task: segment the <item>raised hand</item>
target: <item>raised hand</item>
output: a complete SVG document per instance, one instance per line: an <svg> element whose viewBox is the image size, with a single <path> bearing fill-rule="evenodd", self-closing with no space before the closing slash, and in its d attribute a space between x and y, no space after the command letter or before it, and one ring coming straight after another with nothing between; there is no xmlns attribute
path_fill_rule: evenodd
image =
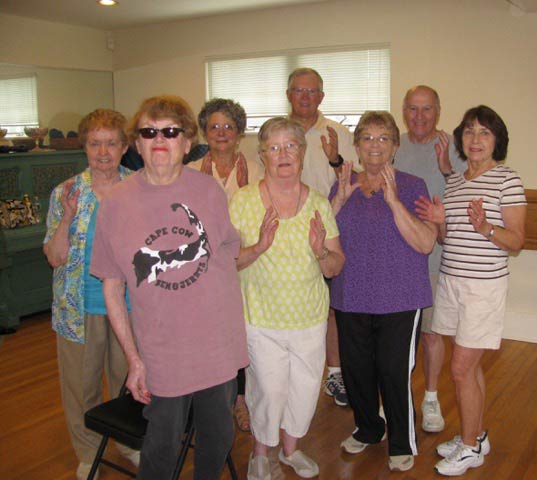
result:
<svg viewBox="0 0 537 480"><path fill-rule="evenodd" d="M337 174L338 178L338 188L331 202L335 215L342 208L355 190L362 185L358 181L351 185L352 171L352 163L345 161Z"/></svg>
<svg viewBox="0 0 537 480"><path fill-rule="evenodd" d="M277 229L279 224L277 214L274 208L271 205L266 211L261 225L259 231L259 239L255 249L257 254L259 255L263 253L270 248L273 242L275 235Z"/></svg>
<svg viewBox="0 0 537 480"><path fill-rule="evenodd" d="M62 206L64 213L64 217L67 219L73 219L76 213L78 200L80 193L78 189L74 191L73 190L75 184L75 180L71 180L65 182L63 186L60 198L60 202Z"/></svg>
<svg viewBox="0 0 537 480"><path fill-rule="evenodd" d="M445 222L445 210L442 202L437 195L434 195L432 203L429 198L420 195L419 199L414 202L416 206L416 212L419 218L424 221L428 221L438 225L443 225Z"/></svg>
<svg viewBox="0 0 537 480"><path fill-rule="evenodd" d="M313 252L317 257L321 256L325 247L326 231L323 224L322 217L317 209L315 212L315 217L310 220L309 242Z"/></svg>
<svg viewBox="0 0 537 480"><path fill-rule="evenodd" d="M200 171L208 175L213 176L212 163L212 156L210 150L203 158Z"/></svg>
<svg viewBox="0 0 537 480"><path fill-rule="evenodd" d="M248 184L248 172L247 163L245 158L241 151L240 153L239 151L236 165L237 167L237 183L240 188Z"/></svg>
<svg viewBox="0 0 537 480"><path fill-rule="evenodd" d="M328 140L325 135L321 135L321 141L323 150L328 159L329 162L336 163L338 159L338 136L336 131L331 127L327 125Z"/></svg>
<svg viewBox="0 0 537 480"><path fill-rule="evenodd" d="M382 170L381 169L381 174L384 180L383 190L384 194L384 198L387 204L390 205L394 202L398 200L398 191L396 181L396 174L395 170L391 164L385 164Z"/></svg>
<svg viewBox="0 0 537 480"><path fill-rule="evenodd" d="M451 173L452 167L449 157L449 138L445 131L441 130L438 135L440 141L434 145L435 151L437 156L438 166L441 173L446 174Z"/></svg>
<svg viewBox="0 0 537 480"><path fill-rule="evenodd" d="M470 201L467 211L469 218L470 222L474 228L475 231L485 236L490 232L486 216L486 211L483 207L483 198L475 199Z"/></svg>

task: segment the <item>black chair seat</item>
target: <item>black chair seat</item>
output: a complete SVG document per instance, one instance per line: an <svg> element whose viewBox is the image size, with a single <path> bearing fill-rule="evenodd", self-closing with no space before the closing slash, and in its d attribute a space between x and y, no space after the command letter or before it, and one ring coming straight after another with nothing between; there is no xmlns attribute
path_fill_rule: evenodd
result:
<svg viewBox="0 0 537 480"><path fill-rule="evenodd" d="M133 398L129 393L106 402L95 407L86 412L85 417L85 426L89 429L94 431L100 434L109 436L133 449L137 450L141 449L147 426L147 422L142 415L144 405Z"/></svg>

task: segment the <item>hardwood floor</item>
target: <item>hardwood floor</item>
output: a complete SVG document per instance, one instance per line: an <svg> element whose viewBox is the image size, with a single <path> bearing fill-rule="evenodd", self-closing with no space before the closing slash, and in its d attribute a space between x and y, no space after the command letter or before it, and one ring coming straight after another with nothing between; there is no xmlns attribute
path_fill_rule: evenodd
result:
<svg viewBox="0 0 537 480"><path fill-rule="evenodd" d="M55 336L50 327L49 313L26 318L16 334L5 336L0 346L0 480L52 480L73 479L77 461L71 447L63 416L58 382L55 343ZM504 341L500 351L486 353L483 364L487 382L486 424L490 430L492 453L487 456L483 467L468 471L464 479L537 480L537 345L523 342ZM452 437L458 431L458 419L454 395L446 363L440 386L440 394L447 428L439 434L427 434L419 428L421 417L419 410L424 388L423 376L419 362L413 380L418 415L418 436L420 453L412 470L405 473L390 473L387 464L386 443L370 447L361 454L353 456L342 453L339 444L352 430L352 415L349 409L337 407L329 397L321 393L316 414L309 433L302 443L302 448L318 462L321 470L319 480L346 479L432 479L441 477L433 472L433 466L439 459L434 450L437 444ZM233 456L240 478L245 479L251 442L249 434L237 431ZM299 479L290 468L278 464L275 450L271 452L272 479ZM101 467L101 480L122 479L126 477L106 467ZM192 478L191 453L182 478ZM111 456L120 459L114 448ZM222 478L229 479L227 470Z"/></svg>

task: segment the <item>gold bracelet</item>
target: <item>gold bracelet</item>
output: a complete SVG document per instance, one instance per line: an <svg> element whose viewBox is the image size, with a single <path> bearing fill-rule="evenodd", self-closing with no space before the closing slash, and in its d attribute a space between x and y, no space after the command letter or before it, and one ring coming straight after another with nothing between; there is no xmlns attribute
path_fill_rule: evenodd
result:
<svg viewBox="0 0 537 480"><path fill-rule="evenodd" d="M315 254L315 256L318 261L322 261L326 259L328 257L329 253L329 251L327 247L323 247L322 253L319 255Z"/></svg>

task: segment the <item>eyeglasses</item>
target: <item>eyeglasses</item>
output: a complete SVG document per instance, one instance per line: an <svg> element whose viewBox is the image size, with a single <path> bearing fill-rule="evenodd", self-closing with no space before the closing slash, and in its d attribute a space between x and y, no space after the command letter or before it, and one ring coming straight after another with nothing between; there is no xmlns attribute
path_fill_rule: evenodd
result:
<svg viewBox="0 0 537 480"><path fill-rule="evenodd" d="M210 129L208 130L217 131L221 130L233 132L235 130L235 126L231 124L227 123L221 125L221 124L216 123L208 127Z"/></svg>
<svg viewBox="0 0 537 480"><path fill-rule="evenodd" d="M312 96L320 92L320 90L315 88L292 88L291 90L294 94L298 95L307 94L308 96Z"/></svg>
<svg viewBox="0 0 537 480"><path fill-rule="evenodd" d="M123 143L120 141L113 140L109 141L105 141L103 142L97 141L91 141L86 143L86 147L91 149L94 150L99 150L103 146L107 149L114 149L123 147Z"/></svg>
<svg viewBox="0 0 537 480"><path fill-rule="evenodd" d="M284 145L276 145L278 144L267 146L269 147L260 151L267 153L270 157L275 157L279 156L280 152L284 151L286 153L294 155L299 151L300 145L290 142Z"/></svg>
<svg viewBox="0 0 537 480"><path fill-rule="evenodd" d="M181 133L185 133L185 130L183 128L175 127L167 127L160 129L155 128L151 127L147 127L138 129L138 133L140 134L142 138L147 139L154 139L160 131L162 133L163 137L168 139L175 138Z"/></svg>
<svg viewBox="0 0 537 480"><path fill-rule="evenodd" d="M365 135L360 137L359 137L362 142L367 144L371 144L375 141L377 141L381 144L387 144L392 141L392 138L388 136L384 135L378 136L380 137L375 137L371 135Z"/></svg>

